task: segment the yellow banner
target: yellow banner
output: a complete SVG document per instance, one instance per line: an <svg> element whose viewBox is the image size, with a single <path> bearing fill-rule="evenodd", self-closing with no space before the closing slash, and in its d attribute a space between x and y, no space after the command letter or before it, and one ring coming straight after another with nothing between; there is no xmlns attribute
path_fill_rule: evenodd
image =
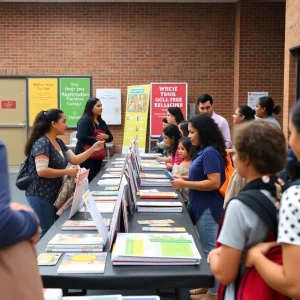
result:
<svg viewBox="0 0 300 300"><path fill-rule="evenodd" d="M122 149L122 153L126 153L131 143L135 138L137 141L140 153L145 153L146 141L147 126L149 106L150 90L150 85L141 85L139 86L128 86L127 91L127 99L125 121L123 143Z"/></svg>
<svg viewBox="0 0 300 300"><path fill-rule="evenodd" d="M29 122L29 126L33 125L36 115L42 110L48 110L54 108L58 108L58 78L28 78L28 100Z"/></svg>

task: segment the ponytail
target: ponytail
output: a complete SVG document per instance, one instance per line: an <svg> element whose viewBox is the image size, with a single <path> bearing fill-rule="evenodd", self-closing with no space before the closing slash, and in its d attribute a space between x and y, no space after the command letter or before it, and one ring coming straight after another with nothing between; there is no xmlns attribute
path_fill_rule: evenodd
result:
<svg viewBox="0 0 300 300"><path fill-rule="evenodd" d="M33 124L31 132L28 140L25 146L25 156L28 156L30 153L34 142L46 133L50 131L52 122L57 122L61 118L61 114L64 112L58 109L51 109L47 111L40 111L37 115Z"/></svg>

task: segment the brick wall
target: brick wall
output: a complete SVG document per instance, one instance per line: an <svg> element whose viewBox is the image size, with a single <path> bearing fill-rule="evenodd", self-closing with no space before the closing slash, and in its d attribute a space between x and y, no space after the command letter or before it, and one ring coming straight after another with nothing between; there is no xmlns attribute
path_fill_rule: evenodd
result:
<svg viewBox="0 0 300 300"><path fill-rule="evenodd" d="M267 91L273 98L276 104L282 106L283 102L284 48L285 3L259 3L258 1L244 0L240 0L237 6L237 10L236 29L240 29L236 34L236 45L239 49L236 53L235 60L238 60L238 73L235 71L235 99L240 104L246 104L249 91ZM283 121L281 113L277 118L280 123Z"/></svg>
<svg viewBox="0 0 300 300"><path fill-rule="evenodd" d="M234 88L239 97L239 102L246 102L246 91L267 90L278 100L282 98L283 76L279 73L283 65L283 51L284 7L281 3L255 4L247 6L251 12L245 17L246 9L241 10L239 63L235 67L236 5L227 3L222 4L126 3L0 3L0 75L93 75L93 90L106 87L122 89L122 120L124 125L126 94L126 86L163 81L188 82L189 102L195 102L200 93L207 92L214 96L216 112L230 120L235 107L234 100ZM115 151L120 152L122 143L123 126L109 126L115 138ZM239 69L238 86L234 85L234 71ZM64 140L68 142L67 135Z"/></svg>
<svg viewBox="0 0 300 300"><path fill-rule="evenodd" d="M300 2L297 0L286 0L286 14L285 37L285 47L284 70L284 105L283 120L286 137L288 132L287 129L289 117L289 113L290 109L295 102L296 96L296 57L294 53L291 53L289 49L300 45L300 24L299 20L300 12Z"/></svg>

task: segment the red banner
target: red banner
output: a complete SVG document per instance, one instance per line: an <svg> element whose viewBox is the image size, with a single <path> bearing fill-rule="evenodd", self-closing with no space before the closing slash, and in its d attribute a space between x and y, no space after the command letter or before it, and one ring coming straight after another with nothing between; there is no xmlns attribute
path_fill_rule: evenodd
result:
<svg viewBox="0 0 300 300"><path fill-rule="evenodd" d="M170 107L179 107L184 115L185 119L187 118L187 83L151 83L151 102L150 125L150 136L160 136L162 133L163 123L162 125L162 120L167 114L167 109Z"/></svg>

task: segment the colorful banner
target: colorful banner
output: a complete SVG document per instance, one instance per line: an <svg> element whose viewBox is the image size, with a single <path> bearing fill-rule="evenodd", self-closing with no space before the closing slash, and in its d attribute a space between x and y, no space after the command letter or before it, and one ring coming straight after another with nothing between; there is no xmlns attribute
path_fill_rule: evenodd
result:
<svg viewBox="0 0 300 300"><path fill-rule="evenodd" d="M28 106L29 122L29 126L33 125L36 115L42 110L47 110L58 107L58 78L28 78L27 84L28 86Z"/></svg>
<svg viewBox="0 0 300 300"><path fill-rule="evenodd" d="M150 136L160 136L162 133L162 120L167 114L167 109L170 107L179 107L181 110L185 119L187 118L187 83L151 83L151 95L150 122Z"/></svg>
<svg viewBox="0 0 300 300"><path fill-rule="evenodd" d="M146 140L147 126L149 106L150 86L148 85L142 85L140 86L129 86L127 89L127 99L125 121L123 143L122 149L122 153L126 153L132 141L136 138L140 153L145 153Z"/></svg>
<svg viewBox="0 0 300 300"><path fill-rule="evenodd" d="M75 78L70 77L68 78L60 78L60 109L64 111L66 118L68 127L77 127L77 123L83 113L85 105L91 94L91 78Z"/></svg>

